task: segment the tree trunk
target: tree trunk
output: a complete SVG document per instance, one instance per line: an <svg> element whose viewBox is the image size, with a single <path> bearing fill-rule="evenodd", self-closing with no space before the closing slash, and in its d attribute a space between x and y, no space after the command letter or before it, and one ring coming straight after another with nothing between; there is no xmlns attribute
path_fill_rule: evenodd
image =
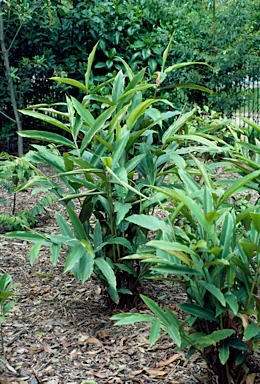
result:
<svg viewBox="0 0 260 384"><path fill-rule="evenodd" d="M4 61L6 78L7 78L11 101L18 132L22 131L22 126L18 111L16 98L15 93L13 80L11 76L9 58L9 53L5 45L4 30L3 21L3 17L2 10L3 12L1 1L0 4L0 42L1 52L3 56ZM21 156L23 155L23 141L22 137L18 135L18 155Z"/></svg>

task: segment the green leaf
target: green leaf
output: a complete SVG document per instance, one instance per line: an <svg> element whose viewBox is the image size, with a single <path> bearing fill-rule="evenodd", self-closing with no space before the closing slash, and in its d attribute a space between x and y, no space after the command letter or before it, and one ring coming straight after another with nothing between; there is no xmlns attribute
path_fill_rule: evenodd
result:
<svg viewBox="0 0 260 384"><path fill-rule="evenodd" d="M257 231L258 232L260 233L260 213L250 213L250 216L252 220L253 224L253 225Z"/></svg>
<svg viewBox="0 0 260 384"><path fill-rule="evenodd" d="M118 244L123 246L131 251L132 250L132 246L130 242L126 238L120 237L115 237L117 238L112 238L107 240L106 243L109 244Z"/></svg>
<svg viewBox="0 0 260 384"><path fill-rule="evenodd" d="M226 339L232 335L236 331L229 329L223 329L215 331L208 335L200 338L200 342L199 343L202 348L205 348L212 345L216 345L219 341Z"/></svg>
<svg viewBox="0 0 260 384"><path fill-rule="evenodd" d="M216 240L216 235L215 228L213 224L208 222L200 206L191 198L185 195L185 193L180 190L163 187L157 188L159 187L152 187L159 192L164 193L165 195L185 204L187 208L191 211L198 222L209 236L215 244Z"/></svg>
<svg viewBox="0 0 260 384"><path fill-rule="evenodd" d="M95 261L95 263L107 281L108 285L110 285L115 291L116 289L116 278L114 272L111 267L110 265L105 259L101 258L96 258Z"/></svg>
<svg viewBox="0 0 260 384"><path fill-rule="evenodd" d="M195 304L191 303L184 303L177 305L178 307L189 314L200 318L204 318L205 320L209 320L217 322L218 321L215 316L215 313L209 309L203 308Z"/></svg>
<svg viewBox="0 0 260 384"><path fill-rule="evenodd" d="M83 152L87 146L91 141L96 133L103 128L104 125L107 119L108 120L109 119L116 108L116 106L113 106L104 111L96 120L95 122L90 129L89 129L84 138L81 145L81 152Z"/></svg>
<svg viewBox="0 0 260 384"><path fill-rule="evenodd" d="M160 334L160 328L161 326L159 321L154 321L153 320L152 325L150 332L149 341L150 346L154 345L158 338Z"/></svg>
<svg viewBox="0 0 260 384"><path fill-rule="evenodd" d="M2 236L6 238L15 239L21 239L25 241L37 243L37 242L43 240L41 239L45 239L44 236L35 232L30 232L17 231L13 232L10 232L3 235Z"/></svg>
<svg viewBox="0 0 260 384"><path fill-rule="evenodd" d="M186 123L195 113L197 110L197 108L193 108L192 110L182 115L171 125L169 127L164 133L162 138L162 142L165 143L168 139L172 138L174 134L180 130Z"/></svg>
<svg viewBox="0 0 260 384"><path fill-rule="evenodd" d="M227 345L239 350L246 351L249 349L247 345L240 339L238 338L229 338L226 342Z"/></svg>
<svg viewBox="0 0 260 384"><path fill-rule="evenodd" d="M149 99L142 102L134 108L134 109L130 114L126 121L128 129L131 131L133 129L136 122L139 117L143 115L148 107L152 104L159 101L156 99Z"/></svg>
<svg viewBox="0 0 260 384"><path fill-rule="evenodd" d="M32 139L50 142L54 144L63 145L74 149L75 148L75 144L70 140L60 135L55 133L39 131L35 131L31 130L32 131L27 131L23 130L25 131L20 131L19 134L20 136L25 137Z"/></svg>
<svg viewBox="0 0 260 384"><path fill-rule="evenodd" d="M219 347L219 358L222 365L225 365L229 357L230 351L228 345L224 345Z"/></svg>
<svg viewBox="0 0 260 384"><path fill-rule="evenodd" d="M43 114L38 112L27 110L20 110L19 112L25 115L27 115L38 119L46 122L53 125L58 127L62 129L67 132L70 132L70 130L68 126L58 120L47 115L48 114ZM19 135L26 137L34 138L38 139L36 135L38 132L39 136L48 132L39 131L22 131L18 133L21 134ZM24 136L24 133L26 132L27 136ZM55 135L60 137L60 135L55 134ZM40 139L38 140L42 140L44 139ZM31 135L28 135L30 134L31 132ZM34 136L32 136L33 133Z"/></svg>
<svg viewBox="0 0 260 384"><path fill-rule="evenodd" d="M197 283L202 286L214 296L215 296L220 303L225 307L226 306L226 302L225 298L223 294L220 290L219 288L218 288L214 285L201 280Z"/></svg>
<svg viewBox="0 0 260 384"><path fill-rule="evenodd" d="M126 149L126 145L128 141L129 137L129 131L128 131L123 134L123 135L116 143L116 147L112 155L113 162L112 163L112 169L115 170L115 168L119 165L119 161L122 157Z"/></svg>
<svg viewBox="0 0 260 384"><path fill-rule="evenodd" d="M85 239L87 239L85 230L79 218L74 210L68 205L67 204L66 209L68 214L70 218L72 225L76 238L80 240Z"/></svg>
<svg viewBox="0 0 260 384"><path fill-rule="evenodd" d="M125 216L129 211L131 209L132 205L131 203L121 203L117 201L115 201L114 206L114 210L116 213L116 225L118 225L124 220Z"/></svg>
<svg viewBox="0 0 260 384"><path fill-rule="evenodd" d="M71 270L79 261L85 252L85 250L81 244L79 243L71 249L66 258L66 260L64 268L64 273Z"/></svg>
<svg viewBox="0 0 260 384"><path fill-rule="evenodd" d="M233 311L234 315L237 315L239 307L238 308L238 303L237 298L234 294L230 293L225 293L224 296L227 303L231 310Z"/></svg>
<svg viewBox="0 0 260 384"><path fill-rule="evenodd" d="M218 206L220 206L224 201L237 192L238 192L238 190L260 175L260 170L252 172L251 172L247 175L235 181L225 192L220 199L218 203Z"/></svg>
<svg viewBox="0 0 260 384"><path fill-rule="evenodd" d="M110 319L113 320L117 320L115 324L113 325L122 325L133 324L137 322L149 322L153 323L155 320L156 319L152 316L144 314L134 313L120 313L122 314L117 314L112 316Z"/></svg>
<svg viewBox="0 0 260 384"><path fill-rule="evenodd" d="M172 42L174 34L172 34L170 38L169 42L166 48L163 53L163 58L162 63L161 72L164 72L164 68L166 63L167 58L169 54L170 49Z"/></svg>
<svg viewBox="0 0 260 384"><path fill-rule="evenodd" d="M124 79L123 72L120 70L116 76L114 82L112 93L112 102L116 104L119 98L122 94L124 86Z"/></svg>
<svg viewBox="0 0 260 384"><path fill-rule="evenodd" d="M125 68L127 75L128 76L130 81L133 79L134 75L134 74L127 62L120 57L116 56L116 58L122 62Z"/></svg>
<svg viewBox="0 0 260 384"><path fill-rule="evenodd" d="M177 84L173 84L168 86L162 87L162 89L181 88L181 89L184 88L200 90L200 91L209 93L213 94L214 92L210 89L206 87L202 86L192 83L182 83L184 84L179 83Z"/></svg>
<svg viewBox="0 0 260 384"><path fill-rule="evenodd" d="M260 132L260 125L259 125L252 121L244 117L240 116L239 117L240 119L245 122L250 126L256 130L256 131Z"/></svg>
<svg viewBox="0 0 260 384"><path fill-rule="evenodd" d="M41 240L35 244L34 245L30 250L30 263L32 266L34 262L36 258L37 258L41 248L45 240L43 239Z"/></svg>
<svg viewBox="0 0 260 384"><path fill-rule="evenodd" d="M60 253L61 248L61 244L52 244L50 248L50 259L51 261L54 266L57 264L58 257Z"/></svg>
<svg viewBox="0 0 260 384"><path fill-rule="evenodd" d="M143 295L139 295L148 307L158 318L162 323L165 326L171 326L171 324L169 321L169 319L163 310L151 299Z"/></svg>
<svg viewBox="0 0 260 384"><path fill-rule="evenodd" d="M185 62L183 63L179 63L166 68L164 72L167 74L180 68L181 68L192 65L205 65L211 68L212 68L209 64L202 62Z"/></svg>
<svg viewBox="0 0 260 384"><path fill-rule="evenodd" d="M179 329L172 324L171 325L164 328L164 329L169 335L179 348L181 345L181 338L180 334Z"/></svg>
<svg viewBox="0 0 260 384"><path fill-rule="evenodd" d="M56 211L55 217L56 215L56 220L60 229L60 230L62 234L71 238L74 238L74 235L69 225L63 216L57 212Z"/></svg>
<svg viewBox="0 0 260 384"><path fill-rule="evenodd" d="M52 80L69 85L71 85L82 90L87 93L88 90L87 89L82 83L76 80L68 78L52 77L49 79Z"/></svg>
<svg viewBox="0 0 260 384"><path fill-rule="evenodd" d="M193 268L187 267L188 266L169 264L169 263L166 265L161 265L153 267L150 267L151 270L158 272L162 274L177 274L175 275L182 274L201 275L204 273L201 271L199 271ZM159 263L160 263L160 261L156 261Z"/></svg>
<svg viewBox="0 0 260 384"><path fill-rule="evenodd" d="M119 270L127 272L127 273L136 277L137 277L137 274L135 270L133 269L135 268L130 267L125 264L114 263L115 266L118 267ZM122 290L119 291L122 292Z"/></svg>
<svg viewBox="0 0 260 384"><path fill-rule="evenodd" d="M245 341L249 340L255 337L260 331L260 327L255 324L256 323L253 323L249 324L246 328L244 332L244 337Z"/></svg>
<svg viewBox="0 0 260 384"><path fill-rule="evenodd" d="M91 70L92 66L96 51L97 47L99 43L98 41L95 46L93 48L88 58L87 70L85 76L85 84L86 88L85 92L88 93L89 85L89 80L91 72Z"/></svg>
<svg viewBox="0 0 260 384"><path fill-rule="evenodd" d="M78 113L86 123L90 126L91 126L94 124L95 120L90 111L85 108L78 100L73 97L72 96L72 101L75 108Z"/></svg>
<svg viewBox="0 0 260 384"><path fill-rule="evenodd" d="M171 254L171 252L183 252L195 257L197 257L196 253L190 248L188 246L175 242L171 241L159 240L153 240L149 242L148 241L147 246L149 246L154 247L158 249L162 250ZM187 257L189 256L185 255L183 256L185 256L183 261L187 264L189 264L192 260Z"/></svg>
<svg viewBox="0 0 260 384"><path fill-rule="evenodd" d="M164 221L160 219L150 215L140 214L135 214L126 218L126 220L130 222L138 225L142 227L150 230L155 231L159 230L169 232L169 227Z"/></svg>
<svg viewBox="0 0 260 384"><path fill-rule="evenodd" d="M94 260L93 255L88 252L84 252L77 265L78 275L80 279L82 282L83 283L92 275L93 271L94 264ZM74 272L74 269L71 270Z"/></svg>

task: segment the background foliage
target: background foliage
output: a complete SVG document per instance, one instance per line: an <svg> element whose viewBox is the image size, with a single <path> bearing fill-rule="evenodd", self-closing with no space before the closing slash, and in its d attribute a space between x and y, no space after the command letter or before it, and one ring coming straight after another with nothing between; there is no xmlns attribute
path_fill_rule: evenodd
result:
<svg viewBox="0 0 260 384"><path fill-rule="evenodd" d="M142 0L105 1L95 0L90 1L54 0L2 1L6 45L9 53L11 65L11 76L15 82L17 99L20 108L40 102L51 102L60 98L64 92L64 86L58 86L49 80L50 76L70 77L76 79L82 78L86 68L87 57L96 42L100 41L91 78L94 83L113 76L122 66L119 56L127 61L131 68L135 71L147 65L149 76L158 70L161 63L161 54L171 35L174 31L174 38L167 64L188 61L204 61L214 66L214 76L208 67L197 67L181 69L167 80L168 89L162 90L160 94L174 101L176 105L195 103L209 105L228 114L237 109L243 98L239 91L240 83L248 76L257 76L253 70L259 63L259 0L213 1L163 1L154 0L150 2ZM3 65L1 65L0 74L1 84L0 95L1 129L5 136L15 129L14 123L2 114L12 117L9 93ZM217 93L210 95L194 90L184 90L177 94L171 87L174 83L196 83L212 89ZM26 129L31 124L25 119ZM77 96L77 90L72 96Z"/></svg>

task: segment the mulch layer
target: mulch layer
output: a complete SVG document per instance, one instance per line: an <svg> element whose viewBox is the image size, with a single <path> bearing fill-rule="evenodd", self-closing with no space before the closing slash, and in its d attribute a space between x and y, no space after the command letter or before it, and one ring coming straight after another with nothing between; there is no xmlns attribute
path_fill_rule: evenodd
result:
<svg viewBox="0 0 260 384"><path fill-rule="evenodd" d="M184 352L177 353L173 341L164 334L153 347L149 348L149 324L143 323L127 326L115 327L110 319L113 312L107 308L106 296L99 280L92 278L83 285L75 280L72 275L63 273L64 255L60 257L57 267L52 266L49 260L48 249L42 250L33 267L29 262L29 250L31 245L23 241L0 238L0 272L5 272L11 275L16 286L16 294L17 302L13 310L8 315L2 326L5 353L0 370L0 383L59 384L114 384L155 383L174 384L217 383L217 379L207 368L204 362L198 354L187 360ZM142 289L143 293L160 303L176 310L176 304L183 301L184 296L177 286L167 283L146 282ZM52 205L38 218L37 231L56 232L54 216L56 210L63 209L58 205ZM16 206L17 212L33 206L39 196L33 196L29 192L17 194ZM11 213L12 202L0 206L0 213ZM254 359L256 373L260 372L260 355ZM145 313L149 311L142 304L137 310ZM7 197L7 192L0 188L1 198ZM260 384L260 375L254 382Z"/></svg>

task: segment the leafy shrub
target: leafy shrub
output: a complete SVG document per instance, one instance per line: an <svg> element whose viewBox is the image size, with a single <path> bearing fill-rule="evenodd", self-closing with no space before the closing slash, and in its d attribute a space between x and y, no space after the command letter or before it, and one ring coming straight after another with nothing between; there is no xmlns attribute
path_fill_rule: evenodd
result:
<svg viewBox="0 0 260 384"><path fill-rule="evenodd" d="M86 281L94 272L106 286L111 299L123 306L133 305L139 282L150 275L147 266L134 261L121 261L124 256L134 253L140 245L146 243L148 231L137 224L126 220L127 216L152 214L160 202L160 198L153 196L153 191L148 185L159 186L164 184L166 176L175 165L169 162L172 156L178 154L178 146L188 147L187 153L191 151L189 142L197 142L196 152L202 145L204 150L221 151L216 145L198 132L186 136L178 135L192 116L197 112L196 108L174 120L180 114L169 101L155 98L145 98L145 91L149 89L156 90L171 71L191 63L184 63L165 68L166 61L170 46L170 42L163 55L161 72L157 76L157 82L151 84L144 80L145 68L135 74L123 60L127 76L121 71L112 79L94 88L89 86L89 79L96 46L90 56L84 84L72 79L54 78L60 82L76 87L85 92L82 103L71 96L66 98L66 104L61 103L62 108L66 107L66 112L58 110L60 103L50 106L39 105L21 112L57 126L66 136L54 132L22 131L21 136L53 143L51 147L33 144L35 150L26 155L26 161L36 163L45 163L53 168L55 174L52 178L38 170L37 176L15 189L17 192L38 184L47 191L55 194L59 200L66 208L68 220L57 212L56 218L61 234L53 235L34 233L11 233L7 237L20 237L36 243L29 256L32 263L37 256L42 245L50 246L52 263L56 263L61 248L66 247L67 255L64 270L73 272L77 279ZM101 103L100 112L96 118L91 112L91 103ZM61 153L53 144L60 145L68 151ZM157 105L167 105L167 111L161 112ZM111 91L107 95L108 85ZM54 178L59 178L59 184Z"/></svg>
<svg viewBox="0 0 260 384"><path fill-rule="evenodd" d="M260 279L260 226L260 204L252 205L246 211L241 207L232 206L229 199L252 183L260 174L260 170L255 171L237 180L228 182L232 184L226 190L215 185L204 165L193 158L200 170L203 187L185 172L186 164L184 160L178 170L179 177L183 183L183 188L153 187L156 191L168 197L165 209L169 214L166 220L161 222L161 230L152 225L148 228L158 232L156 238L138 249L137 253L127 258L140 260L151 265L150 270L155 275L151 278L171 281L178 284L186 294L186 301L177 305L188 316L181 322L175 313L167 308L162 309L152 300L144 296L142 298L154 315L126 313L114 315L112 319L117 320L116 325L127 324L142 321L151 322L150 345L155 344L161 329L167 332L177 345L177 350L189 347L188 358L195 352L200 352L207 363L219 377L220 383L243 383L249 375L248 358L258 348L260 336L260 305L258 294ZM146 227L146 221L138 222L140 226Z"/></svg>

